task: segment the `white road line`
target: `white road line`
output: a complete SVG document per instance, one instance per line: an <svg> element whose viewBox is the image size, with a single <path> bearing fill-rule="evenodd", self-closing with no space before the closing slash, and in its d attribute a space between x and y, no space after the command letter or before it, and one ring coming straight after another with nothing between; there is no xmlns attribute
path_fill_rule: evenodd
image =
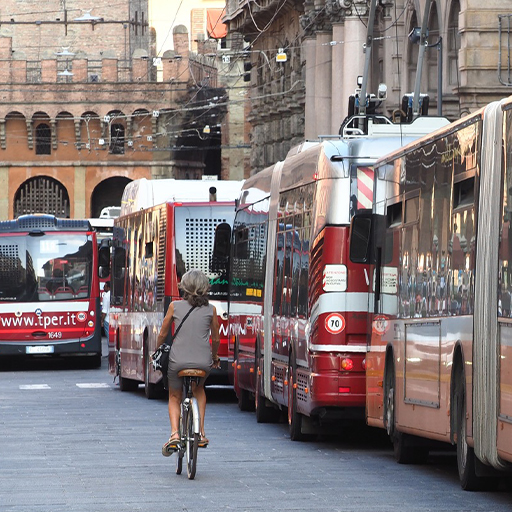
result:
<svg viewBox="0 0 512 512"><path fill-rule="evenodd" d="M77 383L76 386L80 388L88 389L95 388L110 388L110 385L106 383Z"/></svg>
<svg viewBox="0 0 512 512"><path fill-rule="evenodd" d="M51 389L49 385L45 384L31 384L29 385L20 385L19 388L21 390L28 390L47 389Z"/></svg>

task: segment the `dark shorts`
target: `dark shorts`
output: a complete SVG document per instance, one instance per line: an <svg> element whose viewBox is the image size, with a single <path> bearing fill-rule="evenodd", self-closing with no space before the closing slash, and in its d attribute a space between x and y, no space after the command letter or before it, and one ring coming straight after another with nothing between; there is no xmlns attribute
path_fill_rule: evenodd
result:
<svg viewBox="0 0 512 512"><path fill-rule="evenodd" d="M182 390L183 386L183 378L178 377L178 370L174 371L169 369L168 374L168 385L170 390ZM206 380L209 374L209 370L208 369L205 377L200 379L199 384L200 386L204 386Z"/></svg>

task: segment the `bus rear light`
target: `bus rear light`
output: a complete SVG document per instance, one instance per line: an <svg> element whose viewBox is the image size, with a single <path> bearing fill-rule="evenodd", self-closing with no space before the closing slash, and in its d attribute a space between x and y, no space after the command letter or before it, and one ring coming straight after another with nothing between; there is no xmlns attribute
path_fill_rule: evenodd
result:
<svg viewBox="0 0 512 512"><path fill-rule="evenodd" d="M288 386L288 380L284 380L284 385L287 386Z"/></svg>
<svg viewBox="0 0 512 512"><path fill-rule="evenodd" d="M238 371L239 370L241 369L241 365L239 363L237 366Z"/></svg>
<svg viewBox="0 0 512 512"><path fill-rule="evenodd" d="M349 358L344 358L341 363L341 368L344 370L349 371L353 369L354 365L353 360Z"/></svg>
<svg viewBox="0 0 512 512"><path fill-rule="evenodd" d="M272 375L271 379L273 383L274 381L275 383L276 378L275 375Z"/></svg>
<svg viewBox="0 0 512 512"><path fill-rule="evenodd" d="M292 389L297 389L297 385L295 382L292 387L294 388Z"/></svg>
<svg viewBox="0 0 512 512"><path fill-rule="evenodd" d="M308 387L305 387L304 389L304 393L307 394L309 393L309 391Z"/></svg>
<svg viewBox="0 0 512 512"><path fill-rule="evenodd" d="M254 368L250 367L252 368L249 369L250 373L254 373Z"/></svg>
<svg viewBox="0 0 512 512"><path fill-rule="evenodd" d="M339 393L343 393L345 394L350 393L351 389L350 387L339 387Z"/></svg>
<svg viewBox="0 0 512 512"><path fill-rule="evenodd" d="M86 344L85 346L85 343L82 343L80 344L81 348L85 348Z"/></svg>
<svg viewBox="0 0 512 512"><path fill-rule="evenodd" d="M236 364L234 361L232 364L231 364L234 369L236 365Z"/></svg>
<svg viewBox="0 0 512 512"><path fill-rule="evenodd" d="M94 323L93 321L89 321L87 325L91 328L94 327Z"/></svg>

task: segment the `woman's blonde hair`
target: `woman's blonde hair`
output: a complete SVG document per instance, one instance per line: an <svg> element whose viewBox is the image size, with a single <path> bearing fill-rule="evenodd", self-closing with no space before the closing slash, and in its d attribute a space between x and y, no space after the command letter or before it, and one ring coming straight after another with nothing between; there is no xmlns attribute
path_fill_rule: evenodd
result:
<svg viewBox="0 0 512 512"><path fill-rule="evenodd" d="M183 275L181 281L178 286L182 293L183 299L188 301L190 305L198 307L206 305L209 303L208 298L208 294L210 287L209 279L202 271L195 269L191 269Z"/></svg>

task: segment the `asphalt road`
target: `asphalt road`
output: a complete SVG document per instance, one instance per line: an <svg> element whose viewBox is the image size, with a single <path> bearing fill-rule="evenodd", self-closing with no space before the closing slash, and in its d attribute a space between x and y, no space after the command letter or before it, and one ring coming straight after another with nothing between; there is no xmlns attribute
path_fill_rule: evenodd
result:
<svg viewBox="0 0 512 512"><path fill-rule="evenodd" d="M89 369L73 362L34 361L29 364L0 363L0 512L60 512L251 511L472 511L512 511L512 491L503 483L500 492L466 493L459 488L454 453L434 453L426 466L402 466L395 463L391 449L381 432L360 425L340 430L337 438L304 443L290 442L286 424L257 424L253 413L240 413L230 389L208 389L206 430L211 446L199 452L197 474L194 481L175 474L175 456L164 458L160 450L169 434L166 400L146 400L142 387L135 393L122 393L107 372L106 358L100 369Z"/></svg>

